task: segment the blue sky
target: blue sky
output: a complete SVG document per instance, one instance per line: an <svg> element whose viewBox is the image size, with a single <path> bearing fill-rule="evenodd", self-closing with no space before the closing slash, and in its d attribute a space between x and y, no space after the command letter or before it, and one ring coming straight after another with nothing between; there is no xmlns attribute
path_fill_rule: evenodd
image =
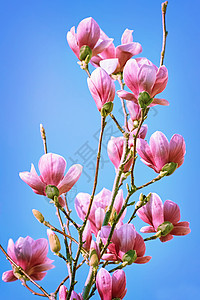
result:
<svg viewBox="0 0 200 300"><path fill-rule="evenodd" d="M74 211L73 200L76 193L81 192L91 193L92 185L93 160L88 159L84 164L79 155L81 149L86 145L94 150L97 146L97 136L100 125L100 117L87 86L86 75L79 67L75 56L66 42L66 33L72 26L76 26L85 17L92 16L109 37L113 37L115 45L119 45L121 36L125 28L134 29L134 41L141 42L143 49L141 56L145 56L155 64L159 64L162 37L160 0L149 1L104 1L91 3L80 1L24 0L12 1L1 1L0 13L1 39L0 57L1 57L0 89L1 97L1 129L0 133L1 147L1 179L0 222L1 228L0 241L6 249L8 239L12 237L15 242L19 237L29 235L35 239L46 236L46 229L36 221L32 215L32 208L40 210L51 223L57 224L54 210L44 197L36 195L18 176L18 172L29 170L32 161L36 166L43 151L38 124L43 123L47 133L48 151L64 155L69 167L74 159L83 164L85 172L69 195L74 218L80 222ZM169 71L169 81L166 89L161 95L170 102L170 107L157 107L149 113L147 140L156 129L164 132L169 139L175 132L184 135L187 151L184 164L171 176L146 189L144 193L157 192L163 201L169 199L179 204L181 209L182 221L190 221L192 233L185 237L176 237L172 241L163 244L158 241L152 241L147 244L146 254L152 256L152 260L146 265L133 265L127 268L127 283L128 291L125 299L184 300L197 299L200 292L198 271L200 266L198 230L199 222L199 197L197 188L199 184L199 69L200 37L199 15L200 1L169 1L167 16L167 26L168 34L165 63ZM0 281L1 299L34 299L32 295L18 282L7 284ZM49 292L54 291L59 283L66 275L66 267L49 251L49 257L55 259L56 269L50 271L42 283ZM108 158L104 147L97 193L104 187L111 189L114 177L114 169ZM154 171L145 166L138 160L136 168L138 185L152 179L155 175ZM81 292L83 280L87 275L87 267L78 273L77 291ZM0 269L1 273L11 268L1 252L0 255ZM120 118L120 103L116 96L114 113ZM108 135L115 135L115 128L110 121ZM134 223L138 231L145 224L137 219Z"/></svg>

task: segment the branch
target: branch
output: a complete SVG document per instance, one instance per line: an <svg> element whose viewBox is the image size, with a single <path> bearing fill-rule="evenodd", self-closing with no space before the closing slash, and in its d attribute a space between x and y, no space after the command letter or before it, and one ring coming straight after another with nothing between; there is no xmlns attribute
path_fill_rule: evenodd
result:
<svg viewBox="0 0 200 300"><path fill-rule="evenodd" d="M44 153L47 154L47 150L46 135L45 130L42 124L40 124L40 131L43 142L44 149Z"/></svg>
<svg viewBox="0 0 200 300"><path fill-rule="evenodd" d="M161 53L160 64L161 67L163 65L165 52L166 44L166 40L168 33L168 31L166 29L166 18L165 20L166 13L168 2L169 1L164 1L166 2L163 2L161 6L162 8L162 20L163 36L162 49Z"/></svg>

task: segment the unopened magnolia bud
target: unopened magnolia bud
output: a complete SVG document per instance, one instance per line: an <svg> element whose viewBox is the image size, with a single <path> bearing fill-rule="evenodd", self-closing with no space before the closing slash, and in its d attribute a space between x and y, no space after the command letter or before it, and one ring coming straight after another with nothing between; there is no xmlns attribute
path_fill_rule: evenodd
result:
<svg viewBox="0 0 200 300"><path fill-rule="evenodd" d="M139 201L143 202L143 201L145 197L142 192L139 197Z"/></svg>
<svg viewBox="0 0 200 300"><path fill-rule="evenodd" d="M83 60L87 59L87 62L88 64L92 56L92 51L90 47L86 45L85 45L83 46L82 46L79 53L79 57L82 62Z"/></svg>
<svg viewBox="0 0 200 300"><path fill-rule="evenodd" d="M127 262L129 266L130 265L137 259L137 254L135 250L130 250L128 251L123 255L122 260L123 262Z"/></svg>
<svg viewBox="0 0 200 300"><path fill-rule="evenodd" d="M113 103L112 102L108 102L106 103L105 103L101 109L101 115L104 117L108 116L110 112L111 113L113 109Z"/></svg>
<svg viewBox="0 0 200 300"><path fill-rule="evenodd" d="M139 124L138 120L135 120L133 123L134 128L137 128Z"/></svg>
<svg viewBox="0 0 200 300"><path fill-rule="evenodd" d="M165 176L169 176L170 175L175 171L178 166L178 164L173 162L172 162L165 164L163 168L161 170L160 174Z"/></svg>
<svg viewBox="0 0 200 300"><path fill-rule="evenodd" d="M42 215L43 214L38 211L39 210L34 209L33 208L32 212L36 219L41 223L45 222L44 221L44 216Z"/></svg>
<svg viewBox="0 0 200 300"><path fill-rule="evenodd" d="M47 229L47 233L49 241L50 247L52 252L57 253L61 250L61 247L60 242L58 237L51 229Z"/></svg>
<svg viewBox="0 0 200 300"><path fill-rule="evenodd" d="M90 266L95 267L97 267L99 263L99 260L98 255L95 249L91 249L90 252L90 264L89 262Z"/></svg>
<svg viewBox="0 0 200 300"><path fill-rule="evenodd" d="M151 104L153 100L153 98L151 98L148 92L142 92L139 94L138 101L141 108L145 108Z"/></svg>
<svg viewBox="0 0 200 300"><path fill-rule="evenodd" d="M146 197L145 201L148 202L150 201L151 197L151 193L149 193Z"/></svg>
<svg viewBox="0 0 200 300"><path fill-rule="evenodd" d="M172 223L168 221L165 221L165 222L159 225L157 229L157 231L161 231L161 236L165 236L170 233L173 229L174 227Z"/></svg>
<svg viewBox="0 0 200 300"><path fill-rule="evenodd" d="M47 185L45 191L47 197L53 200L54 200L54 196L58 196L57 197L59 196L59 191L57 187L53 185Z"/></svg>

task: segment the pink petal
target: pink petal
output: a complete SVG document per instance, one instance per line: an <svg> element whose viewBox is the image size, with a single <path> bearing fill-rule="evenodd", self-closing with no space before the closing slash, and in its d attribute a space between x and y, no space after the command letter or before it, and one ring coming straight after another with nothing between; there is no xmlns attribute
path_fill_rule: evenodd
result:
<svg viewBox="0 0 200 300"><path fill-rule="evenodd" d="M46 185L53 185L57 186L63 178L65 169L66 167L66 163L65 159L61 156L53 153L47 153L49 154L45 154L40 158L39 163L39 168L41 175L41 177L42 181L46 183Z"/></svg>
<svg viewBox="0 0 200 300"><path fill-rule="evenodd" d="M103 260L110 261L114 261L112 262L116 261L120 261L119 260L118 256L114 253L107 253L103 255L102 258Z"/></svg>
<svg viewBox="0 0 200 300"><path fill-rule="evenodd" d="M130 117L132 121L139 120L141 117L141 109L137 101L137 104L131 101L127 101L126 103L130 116Z"/></svg>
<svg viewBox="0 0 200 300"><path fill-rule="evenodd" d="M139 89L138 78L139 67L137 62L135 59L131 59L129 60L128 60L125 66L123 71L123 75L125 83L128 87L136 96L137 97L139 93Z"/></svg>
<svg viewBox="0 0 200 300"><path fill-rule="evenodd" d="M113 273L112 278L112 298L118 298L123 299L126 293L126 276L124 271L122 270L117 270Z"/></svg>
<svg viewBox="0 0 200 300"><path fill-rule="evenodd" d="M137 255L137 257L141 257L144 256L146 249L145 243L142 237L139 233L136 232L136 236L135 240L134 249L136 251Z"/></svg>
<svg viewBox="0 0 200 300"><path fill-rule="evenodd" d="M154 107L152 106L158 105L169 106L169 102L168 101L164 99L154 98L153 101L149 106L150 107Z"/></svg>
<svg viewBox="0 0 200 300"><path fill-rule="evenodd" d="M8 254L13 260L14 261L17 263L17 259L15 253L15 245L12 239L9 239L8 243L7 252Z"/></svg>
<svg viewBox="0 0 200 300"><path fill-rule="evenodd" d="M31 164L31 168L30 172L20 172L19 175L22 180L26 183L33 189L35 193L42 195L45 195L44 189L45 189L46 184L42 182L42 181L36 172L33 164Z"/></svg>
<svg viewBox="0 0 200 300"><path fill-rule="evenodd" d="M184 158L184 156L186 152L185 147L185 143L184 139L181 135L177 134L174 134L171 139L170 141L169 148L169 162L173 162L178 163L178 167L179 167L183 164Z"/></svg>
<svg viewBox="0 0 200 300"><path fill-rule="evenodd" d="M143 64L140 68L138 73L139 91L140 92L146 91L147 92L151 95L151 91L156 79L156 72L153 66L151 66Z"/></svg>
<svg viewBox="0 0 200 300"><path fill-rule="evenodd" d="M101 298L101 300L111 300L112 298L112 280L111 276L107 270L103 268L101 268L97 274L96 283L97 289L99 294Z"/></svg>
<svg viewBox="0 0 200 300"><path fill-rule="evenodd" d="M109 75L115 72L116 69L118 65L118 59L116 58L111 58L109 59L105 59L100 61L100 67L106 71Z"/></svg>
<svg viewBox="0 0 200 300"><path fill-rule="evenodd" d="M117 213L118 215L124 203L123 192L123 191L124 190L120 189L117 194L116 199L115 197L114 207Z"/></svg>
<svg viewBox="0 0 200 300"><path fill-rule="evenodd" d="M105 210L103 208L99 207L98 207L95 212L95 222L97 230L98 232L101 228L104 220L105 214Z"/></svg>
<svg viewBox="0 0 200 300"><path fill-rule="evenodd" d="M60 285L62 286L59 288L59 300L66 300L67 296L67 289L64 285Z"/></svg>
<svg viewBox="0 0 200 300"><path fill-rule="evenodd" d="M168 200L166 200L164 204L164 221L168 221L175 225L175 224L179 222L180 218L180 209L178 205L172 201Z"/></svg>
<svg viewBox="0 0 200 300"><path fill-rule="evenodd" d="M132 42L128 44L119 45L121 46L116 47L116 57L119 59L120 69L119 71L122 71L124 66L129 59L134 56L142 52L142 47L139 43L133 42Z"/></svg>
<svg viewBox="0 0 200 300"><path fill-rule="evenodd" d="M17 260L17 264L23 268L25 271L28 266L29 266L31 259L32 253L32 249L31 244L29 240L29 237L24 238L20 237L15 244L15 253Z"/></svg>
<svg viewBox="0 0 200 300"><path fill-rule="evenodd" d="M119 97L126 100L131 101L132 101L136 104L138 104L138 100L136 96L132 93L128 92L124 90L121 90L117 91L118 98Z"/></svg>
<svg viewBox="0 0 200 300"><path fill-rule="evenodd" d="M124 141L125 141L124 137L120 137L114 138L116 137L111 137L111 138L108 143L107 148L108 155L111 161L117 169L119 169L118 168L120 164L123 152L124 145Z"/></svg>
<svg viewBox="0 0 200 300"><path fill-rule="evenodd" d="M154 167L155 165L154 160L150 147L146 141L142 139L139 139L138 137L136 147L138 153L143 160L144 163L146 164L150 164L151 167Z"/></svg>
<svg viewBox="0 0 200 300"><path fill-rule="evenodd" d="M32 275L31 278L35 281L40 281L41 280L46 276L47 272L42 272L44 273L37 273Z"/></svg>
<svg viewBox="0 0 200 300"><path fill-rule="evenodd" d="M134 249L133 247L134 247L136 235L136 232L133 225L131 224L127 224L127 223L123 225L117 230L116 231L119 242L120 257L122 260L122 256L128 251Z"/></svg>
<svg viewBox="0 0 200 300"><path fill-rule="evenodd" d="M153 257L149 256L145 256L143 257L138 257L135 261L134 263L141 264L148 263L151 259Z"/></svg>
<svg viewBox="0 0 200 300"><path fill-rule="evenodd" d="M177 224L176 224L173 229L170 233L170 234L179 236L183 236L188 234L192 231L191 230L188 226L181 225L186 222L181 222Z"/></svg>
<svg viewBox="0 0 200 300"><path fill-rule="evenodd" d="M172 239L173 239L173 235L170 233L164 237L160 237L160 241L162 242L166 242Z"/></svg>
<svg viewBox="0 0 200 300"><path fill-rule="evenodd" d="M151 136L150 140L150 144L151 152L153 156L157 172L161 172L160 171L165 164L168 163L169 149L169 143L166 137L162 132L158 131L157 131Z"/></svg>
<svg viewBox="0 0 200 300"><path fill-rule="evenodd" d="M2 280L5 282L12 282L17 280L17 279L14 275L12 270L8 271L7 271L2 274Z"/></svg>
<svg viewBox="0 0 200 300"><path fill-rule="evenodd" d="M48 251L48 241L44 238L43 238L33 241L32 246L32 252L31 263L32 265L39 264L40 264L45 261Z"/></svg>
<svg viewBox="0 0 200 300"><path fill-rule="evenodd" d="M102 41L93 49L92 54L94 56L99 55L97 54L101 53L112 44L113 40L114 39L109 38L111 39L104 40Z"/></svg>
<svg viewBox="0 0 200 300"><path fill-rule="evenodd" d="M140 232L145 233L151 233L156 232L153 226L145 226L141 228L140 231Z"/></svg>
<svg viewBox="0 0 200 300"><path fill-rule="evenodd" d="M69 191L74 185L78 180L80 177L82 172L82 168L83 168L80 164L76 164L76 165L71 166L67 173L63 179L59 184L58 186L59 192L60 195L64 193Z"/></svg>
<svg viewBox="0 0 200 300"><path fill-rule="evenodd" d="M160 67L157 72L156 76L156 80L152 90L152 94L151 96L153 97L158 94L162 92L165 88L167 84L168 80L168 71L167 69L164 65Z"/></svg>
<svg viewBox="0 0 200 300"><path fill-rule="evenodd" d="M122 34L121 43L123 44L127 44L133 42L133 34L132 36L133 30L125 29L124 33Z"/></svg>
<svg viewBox="0 0 200 300"><path fill-rule="evenodd" d="M75 208L78 215L81 220L85 220L84 219L88 209L88 207L90 200L90 195L87 193L78 193L75 199Z"/></svg>
<svg viewBox="0 0 200 300"><path fill-rule="evenodd" d="M77 42L77 38L75 32L75 27L72 27L70 31L67 34L67 40L70 47L77 57L79 58L79 55L80 49Z"/></svg>
<svg viewBox="0 0 200 300"><path fill-rule="evenodd" d="M80 48L85 45L87 45L92 49L93 49L97 42L100 36L100 28L99 26L93 18L89 17L82 20L79 24L77 28L77 36L78 44Z"/></svg>

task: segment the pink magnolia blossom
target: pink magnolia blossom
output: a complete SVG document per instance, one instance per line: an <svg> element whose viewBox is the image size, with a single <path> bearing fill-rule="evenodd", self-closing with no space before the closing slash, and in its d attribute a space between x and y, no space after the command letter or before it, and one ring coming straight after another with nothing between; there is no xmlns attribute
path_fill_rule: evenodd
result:
<svg viewBox="0 0 200 300"><path fill-rule="evenodd" d="M93 202L92 206L88 220L89 222L91 227L91 231L97 236L98 231L100 230L105 216L106 211L110 204L111 198L111 191L105 188L103 188L103 190L95 196ZM88 208L90 200L90 195L86 193L78 193L75 199L75 208L77 213L81 220L85 220L84 219L88 210ZM124 203L123 195L123 191L121 190L120 189L116 197L114 205L114 210L118 215ZM122 221L125 216L126 210L122 215L118 224L119 227L122 223ZM111 218L112 220L112 216L111 214Z"/></svg>
<svg viewBox="0 0 200 300"><path fill-rule="evenodd" d="M99 111L100 111L104 104L108 102L112 102L114 100L115 94L115 87L114 82L108 74L108 73L101 68L98 68L92 72L91 77L87 79L89 89L96 104Z"/></svg>
<svg viewBox="0 0 200 300"><path fill-rule="evenodd" d="M108 247L107 253L102 256L102 259L112 261L122 261L124 254L130 250L135 250L137 255L137 259L133 262L136 263L141 264L149 262L151 258L150 256L144 256L146 248L144 241L140 234L137 233L134 226L131 224L124 224L119 228L115 229L111 239L111 242ZM110 233L111 228L108 224L108 226L103 226L101 229L100 233L100 237L103 243L106 244L108 237Z"/></svg>
<svg viewBox="0 0 200 300"><path fill-rule="evenodd" d="M140 106L132 101L126 101L126 103L129 113L130 117L133 122L135 121L139 121L141 117L141 110Z"/></svg>
<svg viewBox="0 0 200 300"><path fill-rule="evenodd" d="M82 170L82 166L78 164L72 165L64 177L64 174L66 166L66 160L61 156L53 153L49 153L45 154L40 158L39 163L40 177L37 173L33 164L32 163L30 172L20 172L19 175L22 180L29 185L36 194L46 195L45 189L48 185L52 185L57 187L59 191L59 195L69 191L77 181L81 174Z"/></svg>
<svg viewBox="0 0 200 300"><path fill-rule="evenodd" d="M36 281L41 280L45 277L46 273L45 271L55 268L52 264L53 261L47 258L48 248L48 241L43 238L35 240L28 236L25 238L20 237L14 245L13 239L9 239L7 251L8 254L16 264L22 268L32 279ZM2 280L6 282L10 282L14 281L18 279L12 270L3 273Z"/></svg>
<svg viewBox="0 0 200 300"><path fill-rule="evenodd" d="M150 106L153 106L157 104L164 105L169 105L167 100L163 99L154 98L155 96L160 93L164 90L167 84L168 78L168 72L166 67L164 66L157 68L152 62L145 58L139 58L135 59L130 59L126 64L124 68L123 75L125 83L132 93L128 92L124 90L117 91L118 96L124 99L135 102L138 105L138 97L141 92L149 92L150 97L154 99Z"/></svg>
<svg viewBox="0 0 200 300"><path fill-rule="evenodd" d="M68 291L66 287L63 285L62 284L59 290L59 300L66 300L67 298ZM83 300L83 298L81 294L78 294L74 291L72 291L70 298L70 300Z"/></svg>
<svg viewBox="0 0 200 300"><path fill-rule="evenodd" d="M178 134L174 134L169 143L164 133L157 131L151 135L149 146L145 140L141 139L137 139L137 151L140 156L142 161L148 166L152 168L155 172L159 173L162 169L165 164L172 162L177 163L178 167L182 165L184 161L185 149L185 142L182 136Z"/></svg>
<svg viewBox="0 0 200 300"><path fill-rule="evenodd" d="M166 200L163 206L163 204L160 198L156 193L152 193L151 196L150 201L144 206L140 208L137 212L137 214L144 222L149 224L151 226L148 226L142 227L140 231L144 233L148 233L157 232L157 230L159 230L158 226L167 221L173 224L173 229L165 236L161 236L160 239L163 242L170 241L173 237L173 235L180 235L180 236L189 234L191 231L189 227L189 222L183 221L185 222L179 222L180 220L180 209L178 205L170 200Z"/></svg>
<svg viewBox="0 0 200 300"><path fill-rule="evenodd" d="M102 41L100 39L100 27L92 17L88 17L88 18L83 19L79 24L77 28L77 33L75 33L75 27L72 27L70 31L67 34L67 40L70 47L77 57L80 60L79 56L80 50L82 46L89 46L92 51L92 56L96 55L102 52L103 51L112 43L113 39L108 38Z"/></svg>
<svg viewBox="0 0 200 300"><path fill-rule="evenodd" d="M104 268L101 268L98 273L97 275L96 282L97 289L99 294L101 298L101 300L111 300L115 298L123 299L125 296L127 291L126 286L126 276L124 271L122 270L117 270L113 273L111 277L110 273Z"/></svg>
<svg viewBox="0 0 200 300"><path fill-rule="evenodd" d="M133 42L133 38L132 34L133 30L126 29L123 34L121 40L122 44L116 47L116 49L113 43L112 43L100 54L92 58L91 62L95 67L100 66L108 72L108 74L122 72L125 64L130 58L142 52L142 47L139 43L135 42ZM100 38L104 41L108 39L107 35L101 30Z"/></svg>

